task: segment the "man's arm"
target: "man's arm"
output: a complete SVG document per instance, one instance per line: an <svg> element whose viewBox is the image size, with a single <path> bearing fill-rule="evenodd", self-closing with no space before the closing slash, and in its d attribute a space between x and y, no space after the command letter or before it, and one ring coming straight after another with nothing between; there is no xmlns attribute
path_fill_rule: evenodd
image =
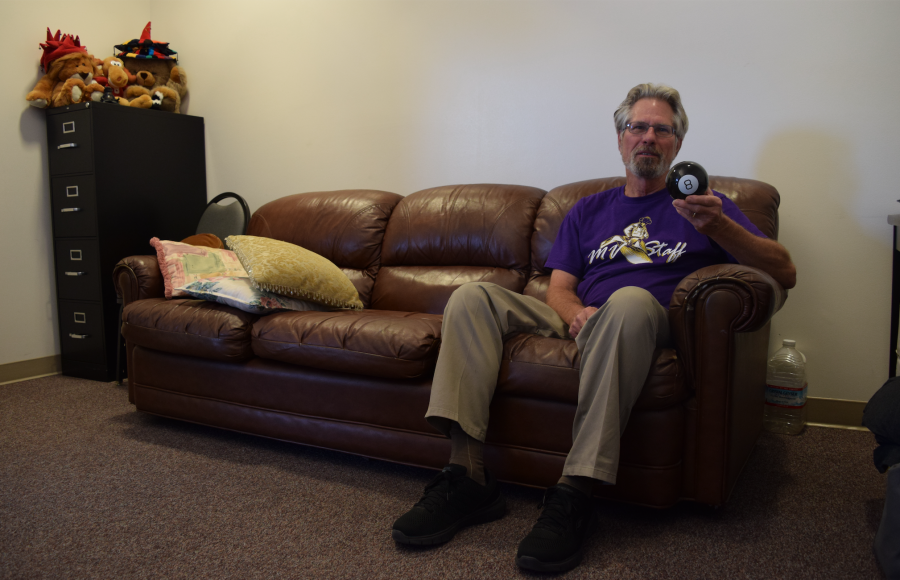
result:
<svg viewBox="0 0 900 580"><path fill-rule="evenodd" d="M569 326L570 337L575 338L587 320L598 309L593 307L585 307L578 297L576 292L579 281L577 277L562 270L554 269L551 275L546 297L546 301Z"/></svg>
<svg viewBox="0 0 900 580"><path fill-rule="evenodd" d="M722 208L722 201L708 190L706 194L689 196L685 200L673 200L673 205L678 213L692 224L698 232L708 236L734 257L741 264L757 268L769 274L786 289L793 288L796 283L796 269L786 248L775 240L759 237L751 233L723 213Z"/></svg>

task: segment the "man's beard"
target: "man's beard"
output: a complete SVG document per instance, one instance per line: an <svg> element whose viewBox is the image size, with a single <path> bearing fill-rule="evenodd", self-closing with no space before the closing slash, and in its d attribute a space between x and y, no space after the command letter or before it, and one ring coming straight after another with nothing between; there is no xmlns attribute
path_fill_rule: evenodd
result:
<svg viewBox="0 0 900 580"><path fill-rule="evenodd" d="M656 179L665 175L669 168L670 162L663 156L661 152L653 148L648 148L633 151L630 161L627 165L632 174L638 177L646 179ZM647 152L655 154L659 157L638 156L639 154Z"/></svg>

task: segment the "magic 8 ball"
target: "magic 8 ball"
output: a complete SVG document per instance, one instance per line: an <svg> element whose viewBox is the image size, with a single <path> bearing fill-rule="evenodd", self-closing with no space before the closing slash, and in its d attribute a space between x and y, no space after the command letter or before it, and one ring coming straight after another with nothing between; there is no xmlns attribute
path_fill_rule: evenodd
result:
<svg viewBox="0 0 900 580"><path fill-rule="evenodd" d="M705 169L697 163L689 161L676 163L669 171L666 178L666 187L672 198L677 199L685 199L688 195L697 194L704 194L708 188L709 184L708 175Z"/></svg>

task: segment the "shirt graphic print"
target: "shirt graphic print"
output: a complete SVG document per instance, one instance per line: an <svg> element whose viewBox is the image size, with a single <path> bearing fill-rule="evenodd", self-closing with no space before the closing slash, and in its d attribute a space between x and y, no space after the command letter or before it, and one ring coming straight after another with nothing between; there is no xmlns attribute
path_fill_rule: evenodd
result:
<svg viewBox="0 0 900 580"><path fill-rule="evenodd" d="M640 264L652 262L651 257L655 255L667 256L666 262L670 263L675 261L685 252L686 244L679 241L674 248L666 249L669 244L655 240L651 241L646 241L649 236L649 231L647 226L652 224L652 220L648 215L624 229L624 235L615 235L603 241L598 249L592 250L588 258L588 264L592 263L596 259L614 259L620 252L631 264Z"/></svg>

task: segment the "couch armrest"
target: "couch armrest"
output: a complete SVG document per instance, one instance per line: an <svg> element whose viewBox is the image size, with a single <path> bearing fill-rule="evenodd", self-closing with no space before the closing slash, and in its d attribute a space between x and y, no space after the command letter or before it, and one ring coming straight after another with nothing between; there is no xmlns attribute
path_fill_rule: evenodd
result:
<svg viewBox="0 0 900 580"><path fill-rule="evenodd" d="M119 261L114 268L113 277L117 294L125 306L135 301L147 298L164 297L164 280L158 264L156 256L146 255L144 256L130 256Z"/></svg>
<svg viewBox="0 0 900 580"><path fill-rule="evenodd" d="M787 297L787 291L769 275L759 269L737 264L721 264L703 268L684 278L675 289L670 304L669 315L671 330L677 348L684 358L689 378L693 381L698 343L698 325L726 333L752 332L761 329L783 305Z"/></svg>
<svg viewBox="0 0 900 580"><path fill-rule="evenodd" d="M721 505L727 499L757 440L762 428L770 318L783 306L787 293L776 281L762 271L745 266L728 264L703 268L685 278L677 287L670 304L670 328L694 395L688 402L684 479L686 496L710 505Z"/></svg>

